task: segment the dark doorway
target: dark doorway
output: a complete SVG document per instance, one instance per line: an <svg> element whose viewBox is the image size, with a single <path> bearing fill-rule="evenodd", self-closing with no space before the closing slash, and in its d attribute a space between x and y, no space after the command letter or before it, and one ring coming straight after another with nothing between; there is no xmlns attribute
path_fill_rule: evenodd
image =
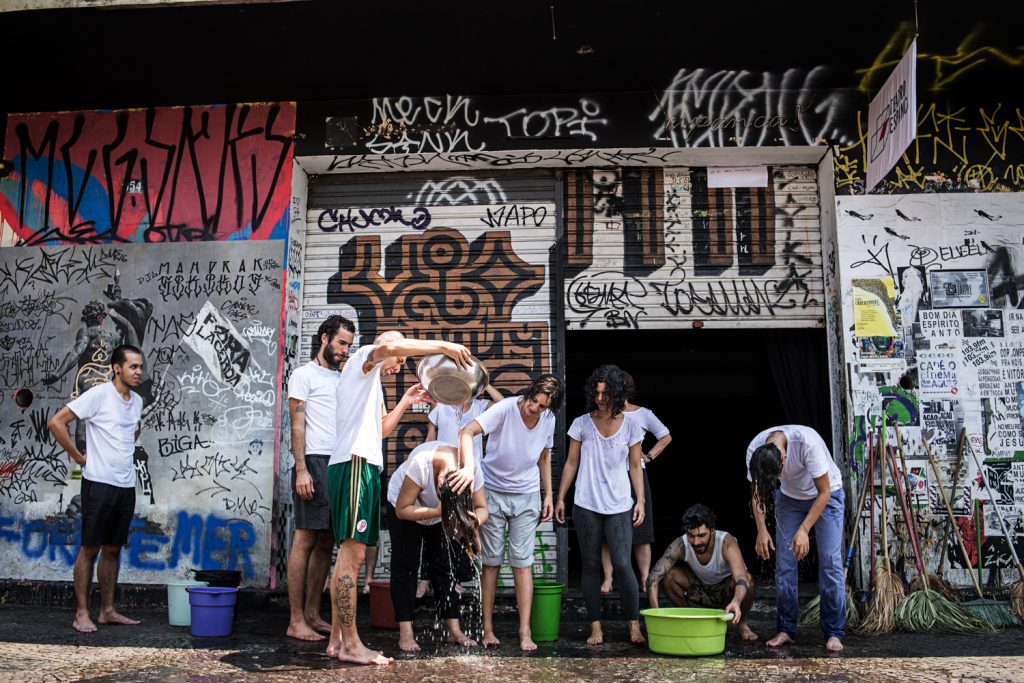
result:
<svg viewBox="0 0 1024 683"><path fill-rule="evenodd" d="M717 513L720 527L736 536L755 579L773 574L773 563L758 561L753 552L756 531L749 507L749 492L745 469L745 452L750 440L763 428L796 422L814 427L831 444L829 389L825 334L823 330L696 330L569 331L566 341L567 382L566 425L585 411L584 384L592 369L604 363L615 363L634 376L638 388L637 403L650 409L671 429L673 441L663 455L648 466L654 509L656 540L652 547L653 565L671 540L681 534L680 520L685 508L699 501L709 506ZM569 572L571 585L577 585L581 565L574 530L569 530ZM654 445L653 437L648 436L644 450Z"/></svg>

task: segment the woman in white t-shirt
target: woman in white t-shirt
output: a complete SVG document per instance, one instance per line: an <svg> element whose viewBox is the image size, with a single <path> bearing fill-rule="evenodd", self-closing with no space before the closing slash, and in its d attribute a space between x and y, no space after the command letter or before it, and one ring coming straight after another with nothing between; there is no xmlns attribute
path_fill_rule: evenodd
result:
<svg viewBox="0 0 1024 683"><path fill-rule="evenodd" d="M615 365L603 365L592 373L586 384L587 413L575 419L568 432L570 438L567 460L563 469L555 510L555 519L565 524L565 497L570 486L576 481L572 519L579 541L582 560L582 589L591 625L588 644L597 645L603 642L601 623L601 543L607 543L620 590L622 615L629 621L631 642L646 642L640 627L638 585L631 566L632 529L643 522L645 503L641 468L643 431L636 422L625 418L623 411L626 395L625 373ZM630 494L631 485L636 503Z"/></svg>
<svg viewBox="0 0 1024 683"><path fill-rule="evenodd" d="M413 622L421 546L429 559L430 576L435 588L435 601L452 641L467 647L476 646L476 642L463 633L459 624L460 603L458 594L454 589L456 581L452 573L452 555L463 550L459 543L445 538L445 528L449 522L465 519L474 527L465 551L472 553L479 552L477 529L488 517L487 504L483 492L483 478L476 466L471 500L472 510L454 511L445 490L448 476L458 470L460 466L456 448L437 441L428 441L414 449L391 477L387 494L387 523L391 541L391 571L390 592L400 632L399 647L404 651L416 651L420 649L414 637Z"/></svg>

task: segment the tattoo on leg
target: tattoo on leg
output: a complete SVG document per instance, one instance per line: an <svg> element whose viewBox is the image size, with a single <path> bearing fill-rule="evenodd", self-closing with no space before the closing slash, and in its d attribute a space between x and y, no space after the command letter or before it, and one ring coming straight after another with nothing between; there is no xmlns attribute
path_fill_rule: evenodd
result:
<svg viewBox="0 0 1024 683"><path fill-rule="evenodd" d="M340 576L337 582L336 593L336 605L342 626L349 627L355 622L355 608L351 600L351 596L355 590L356 585L353 579L348 575Z"/></svg>

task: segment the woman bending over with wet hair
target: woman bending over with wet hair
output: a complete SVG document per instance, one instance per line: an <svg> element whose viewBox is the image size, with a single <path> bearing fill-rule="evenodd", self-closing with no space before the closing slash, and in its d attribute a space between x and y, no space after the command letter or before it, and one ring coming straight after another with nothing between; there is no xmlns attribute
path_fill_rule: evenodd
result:
<svg viewBox="0 0 1024 683"><path fill-rule="evenodd" d="M845 632L846 597L842 564L844 508L844 493L840 473L822 437L812 428L796 425L787 425L764 430L751 441L746 454L748 477L752 484L752 506L758 533L755 550L760 559L768 560L773 549L776 553L777 634L766 643L771 648L795 642L799 615L797 563L809 553L809 531L814 527L819 561L820 620L828 651L842 651ZM774 508L776 531L774 544L766 524L766 517Z"/></svg>
<svg viewBox="0 0 1024 683"><path fill-rule="evenodd" d="M388 487L387 523L391 538L391 596L400 632L399 646L402 651L416 651L420 649L414 637L413 622L421 546L426 554L437 607L447 627L450 641L470 648L478 644L462 632L458 621L460 603L452 570L454 553L465 551L475 557L479 550L478 527L487 519L488 513L483 491L483 478L479 471L475 474L472 495L468 489L457 495L449 484L449 476L460 468L457 448L432 440L418 446L392 476Z"/></svg>
<svg viewBox="0 0 1024 683"><path fill-rule="evenodd" d="M572 516L579 541L582 560L582 588L591 626L588 644L597 645L603 642L601 623L601 544L607 543L620 593L623 616L629 621L631 642L646 642L640 628L638 584L631 565L633 528L643 523L645 512L643 478L641 468L643 430L635 421L625 419L623 412L626 396L626 375L615 365L603 365L592 373L586 384L587 413L575 419L568 432L570 441L555 508L555 519L565 524L565 498L570 486L576 481ZM630 495L631 485L636 501Z"/></svg>

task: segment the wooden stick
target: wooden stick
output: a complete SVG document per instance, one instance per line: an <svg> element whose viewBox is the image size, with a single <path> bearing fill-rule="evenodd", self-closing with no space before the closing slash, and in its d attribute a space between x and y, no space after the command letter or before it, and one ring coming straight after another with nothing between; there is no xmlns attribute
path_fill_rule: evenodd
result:
<svg viewBox="0 0 1024 683"><path fill-rule="evenodd" d="M914 528L915 524L912 517L908 499L904 491L904 486L906 482L905 476L894 476L894 485L897 491L899 504L904 514L918 571L922 578L925 591L930 590L929 585L928 576L924 566L917 541L916 533ZM891 465L894 472L898 472L895 455L890 453ZM903 484L900 483L900 479L903 479Z"/></svg>
<svg viewBox="0 0 1024 683"><path fill-rule="evenodd" d="M1024 569L1018 556L1014 546L1013 537L1008 532L1003 517L984 472L972 445L968 442L967 444L981 479L993 504L1000 527L1006 540L1022 582L1024 582Z"/></svg>
<svg viewBox="0 0 1024 683"><path fill-rule="evenodd" d="M882 547L884 556L886 572L891 572L891 566L889 554L887 527L887 492L886 469L886 436L887 426L885 420L884 411L882 417L882 426L880 434L880 450L882 498L881 505L881 525Z"/></svg>
<svg viewBox="0 0 1024 683"><path fill-rule="evenodd" d="M952 478L949 497L952 498L955 494L959 479L960 468L962 464L964 443L966 438L966 429L962 427L958 441L958 447L956 460L951 474ZM955 526L955 520L950 516L944 526L944 530L940 547L942 550L939 567L937 572L939 576L943 576L944 572L947 552L946 551L950 527L950 521ZM941 487L941 479L937 473L936 475L939 485L940 493L944 493ZM926 439L922 433L922 441L927 444ZM925 447L927 451L927 445Z"/></svg>

